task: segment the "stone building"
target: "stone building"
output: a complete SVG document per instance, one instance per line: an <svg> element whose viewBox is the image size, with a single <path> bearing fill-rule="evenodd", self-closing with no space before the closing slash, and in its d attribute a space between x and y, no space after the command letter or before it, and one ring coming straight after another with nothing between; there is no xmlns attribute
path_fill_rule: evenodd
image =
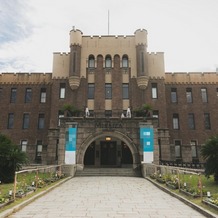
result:
<svg viewBox="0 0 218 218"><path fill-rule="evenodd" d="M201 162L200 149L208 137L217 133L218 126L216 109L218 105L218 73L166 73L164 67L164 56L163 52L153 53L147 53L147 30L136 30L134 35L124 36L85 36L80 30L72 29L70 33L70 51L66 53L54 53L53 60L53 73L0 73L0 132L7 135L28 154L31 163L46 164L75 164L83 166L103 167L140 166L141 162L167 163L174 162L196 163Z"/></svg>

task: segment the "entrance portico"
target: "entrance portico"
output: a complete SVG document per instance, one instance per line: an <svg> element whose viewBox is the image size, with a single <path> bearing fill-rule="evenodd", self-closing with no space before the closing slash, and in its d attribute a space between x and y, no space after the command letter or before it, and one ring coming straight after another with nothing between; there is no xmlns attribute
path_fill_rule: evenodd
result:
<svg viewBox="0 0 218 218"><path fill-rule="evenodd" d="M99 167L120 167L124 165L132 166L132 168L136 168L140 166L144 156L143 144L142 144L140 136L140 126L148 126L153 128L152 124L152 120L142 122L142 118L134 118L129 119L113 118L110 119L102 118L97 119L93 117L85 118L68 117L66 118L62 118L59 135L58 164L66 164L66 145L70 127L71 128L76 128L77 135L76 133L75 163L69 163L71 164L75 164L82 167L86 166ZM153 162L159 162L159 153L157 141L157 135L155 129L153 141L154 146L153 157Z"/></svg>

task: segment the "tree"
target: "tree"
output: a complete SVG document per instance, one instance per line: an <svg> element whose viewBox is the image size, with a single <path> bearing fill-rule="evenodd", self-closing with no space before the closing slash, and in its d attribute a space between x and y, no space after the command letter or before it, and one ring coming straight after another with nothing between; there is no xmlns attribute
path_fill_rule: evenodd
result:
<svg viewBox="0 0 218 218"><path fill-rule="evenodd" d="M22 152L17 145L14 145L10 139L7 136L0 134L0 181L4 182L5 183L13 182L15 171L20 170L22 166L22 164L26 164L28 161L26 154L27 153Z"/></svg>
<svg viewBox="0 0 218 218"><path fill-rule="evenodd" d="M217 136L213 136L207 140L204 146L202 147L201 152L202 156L205 160L206 161L205 168L205 173L208 178L210 175L214 175L214 181L218 182L218 134Z"/></svg>

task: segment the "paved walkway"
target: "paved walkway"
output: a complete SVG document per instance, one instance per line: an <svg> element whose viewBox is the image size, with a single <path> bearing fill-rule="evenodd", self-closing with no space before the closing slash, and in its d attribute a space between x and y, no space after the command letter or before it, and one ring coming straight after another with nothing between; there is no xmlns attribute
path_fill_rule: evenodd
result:
<svg viewBox="0 0 218 218"><path fill-rule="evenodd" d="M16 213L10 216L10 218L85 218L147 218L199 218L204 216L183 203L175 198L160 190L144 178L126 177L76 177L69 180L42 197L36 200Z"/></svg>

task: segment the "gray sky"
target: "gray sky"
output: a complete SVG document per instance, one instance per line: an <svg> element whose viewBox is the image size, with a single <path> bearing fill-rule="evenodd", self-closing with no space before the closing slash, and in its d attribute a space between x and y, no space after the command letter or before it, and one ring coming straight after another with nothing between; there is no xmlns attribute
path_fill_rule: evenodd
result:
<svg viewBox="0 0 218 218"><path fill-rule="evenodd" d="M148 52L164 52L165 56L165 68L166 72L214 72L218 66L218 0L111 0L109 1L103 0L5 0L0 0L0 72L52 72L52 66L53 52L69 52L69 33L73 26L82 31L84 35L107 35L108 31L108 9L110 12L110 35L133 35L136 29L143 28L148 31Z"/></svg>

